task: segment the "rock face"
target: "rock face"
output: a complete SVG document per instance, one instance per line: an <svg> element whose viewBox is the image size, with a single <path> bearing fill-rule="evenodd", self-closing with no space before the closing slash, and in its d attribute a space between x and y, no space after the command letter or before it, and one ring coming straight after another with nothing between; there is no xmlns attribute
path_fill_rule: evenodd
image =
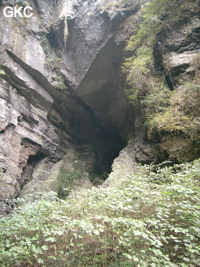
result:
<svg viewBox="0 0 200 267"><path fill-rule="evenodd" d="M44 0L29 1L34 13L31 18L7 18L2 15L0 16L0 25L1 41L0 45L1 59L0 63L1 73L0 98L0 136L1 200L3 204L2 211L8 213L13 205L12 198L18 196L22 188L34 178L39 166L41 165L39 176L48 178L53 167L73 148L80 157L84 156L87 163L86 172L91 173L98 173L109 172L113 160L125 145L130 127L127 122L132 120L121 81L120 70L123 55L122 50L124 39L120 37L122 31L118 30L130 15L136 13L140 5L140 1L132 1L128 4L114 5L112 0L107 4L100 1L64 0L54 1ZM127 37L129 33L127 28L122 34ZM1 15L5 6L1 4L0 9Z"/></svg>
<svg viewBox="0 0 200 267"><path fill-rule="evenodd" d="M135 167L135 161L146 163L155 161L157 152L152 147L146 139L145 129L141 128L141 120L136 111L130 109L124 89L124 78L121 74L121 65L123 61L124 54L123 50L126 40L134 30L140 18L139 9L145 0L124 1L102 0L87 1L81 0L29 0L30 4L33 8L33 16L29 18L7 18L2 15L4 6L0 5L0 79L0 182L2 209L2 213L9 213L13 206L13 199L19 195L21 190L31 186L36 190L42 186L46 191L51 189L50 181L56 177L64 163L73 150L73 162L84 158L82 167L84 175L88 178L90 173L100 175L111 172L111 166L114 159L119 156L114 163L110 180L117 176L118 170L122 169L120 175L126 172L131 174ZM164 59L166 69L173 74L174 82L178 82L180 71L176 71L179 66L187 66L188 73L190 69L190 55L197 52L199 48L193 44L198 36L198 20L185 29L186 35L176 33L166 40L167 53ZM190 32L194 33L194 41L189 44L190 52L186 49L182 51L184 40L189 38ZM176 52L171 48L176 45ZM68 161L66 168L71 168ZM128 144L127 148L120 152Z"/></svg>
<svg viewBox="0 0 200 267"><path fill-rule="evenodd" d="M164 49L163 62L165 68L167 73L169 73L171 85L174 87L176 87L183 83L186 80L190 80L194 75L194 57L200 53L200 41L199 43L200 35L200 19L197 17L193 17L189 22L185 22L185 24L179 26L174 30L170 34L164 42L163 44L160 44L160 49Z"/></svg>
<svg viewBox="0 0 200 267"><path fill-rule="evenodd" d="M77 154L74 149L68 149L62 160L58 161L57 163L52 166L46 158L40 161L35 167L32 173L32 180L24 186L20 193L20 199L29 194L33 196L35 192L40 193L48 192L49 190L58 192L58 196L64 197L67 190L71 190L77 187L86 188L91 188L92 184L89 179L88 166L89 161ZM68 178L68 181L63 180L64 177ZM66 183L66 185L62 185L62 183ZM48 169L46 168L48 163ZM68 186L69 188L65 188Z"/></svg>
<svg viewBox="0 0 200 267"><path fill-rule="evenodd" d="M179 131L170 135L161 134L159 141L156 145L157 147L157 154L159 153L163 159L167 158L176 161L189 161L199 157L200 153L199 138L200 130L199 121L200 115L198 106L195 108L190 104L191 98L196 98L197 104L200 96L199 91L200 86L199 84L200 54L200 20L198 10L196 10L196 14L188 20L183 21L171 30L165 33L165 38L159 41L155 48L155 60L158 66L160 65L166 78L169 89L175 93L177 98L174 98L174 102L181 103L181 99L187 96L187 104L184 109L190 108L188 114L196 114L190 117L190 121L195 123L189 129L188 133ZM191 96L187 95L187 91L183 88L187 87L189 83L189 88L193 88ZM181 105L176 104L177 112L181 112ZM195 79L196 81L196 87L198 92L196 95L194 87ZM195 134L189 134L195 128ZM181 126L181 118L180 121L176 124ZM177 115L173 114L174 118Z"/></svg>
<svg viewBox="0 0 200 267"><path fill-rule="evenodd" d="M111 184L117 184L119 185L122 181L124 177L132 177L133 175L137 170L137 165L135 159L135 144L134 140L130 140L127 146L121 151L119 155L114 161L112 165L112 172L103 184L102 186L105 187L109 186Z"/></svg>

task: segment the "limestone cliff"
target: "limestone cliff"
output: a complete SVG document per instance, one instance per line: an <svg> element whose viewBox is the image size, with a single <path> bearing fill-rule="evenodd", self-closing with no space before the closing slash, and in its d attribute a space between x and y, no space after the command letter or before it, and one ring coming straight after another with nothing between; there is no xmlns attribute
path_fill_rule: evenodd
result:
<svg viewBox="0 0 200 267"><path fill-rule="evenodd" d="M79 160L83 162L81 171L87 180L90 174L102 175L110 172L112 163L122 149L128 144L115 161L111 178L115 176L114 172L121 168L123 173L133 172L136 160L142 163L156 161L159 152L152 149L150 141L146 139L145 129L141 127L142 121L140 113L129 105L126 97L124 77L121 73L125 42L132 33L140 20L140 9L145 0L121 1L47 0L30 0L29 4L33 7L33 16L29 18L7 18L3 16L4 3L0 7L0 67L1 71L0 98L0 178L1 200L3 204L2 211L9 213L13 205L13 198L17 197L26 184L35 179L48 180L60 161L71 155L74 161ZM190 67L190 55L198 50L198 46L190 49L190 54L186 49L175 57L175 52L171 48L173 43L177 46L183 47L184 41L191 37L187 34L181 34L181 38L175 31L166 41L167 52L163 61L170 74L180 65L188 66L186 72ZM196 19L193 29L190 23L191 30L196 32L195 38L199 38L199 23ZM175 83L181 76L176 72L173 77ZM70 169L69 165L62 162L62 166Z"/></svg>
<svg viewBox="0 0 200 267"><path fill-rule="evenodd" d="M21 190L32 178L33 169L41 160L44 164L40 179L44 180L48 176L53 165L62 159L69 149L73 148L79 156L84 158L87 163L83 171L99 173L109 172L113 160L125 145L129 127L125 121L130 121L130 116L120 76L120 67L122 60L122 44L125 40L120 35L119 27L129 16L137 11L140 5L140 1L135 1L120 7L111 5L107 8L99 1L85 1L79 0L41 1L28 1L33 9L33 16L29 18L7 18L2 15L5 5L1 4L0 10L1 14L0 20L1 38L0 48L1 52L1 101L0 127L1 181L1 199L3 203L3 210L9 212L13 197L18 196ZM123 32L125 36L129 33Z"/></svg>

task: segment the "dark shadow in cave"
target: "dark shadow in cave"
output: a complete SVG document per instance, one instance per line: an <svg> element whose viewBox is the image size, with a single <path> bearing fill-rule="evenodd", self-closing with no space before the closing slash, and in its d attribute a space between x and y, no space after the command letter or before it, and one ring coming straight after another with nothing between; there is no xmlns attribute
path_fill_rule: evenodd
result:
<svg viewBox="0 0 200 267"><path fill-rule="evenodd" d="M39 151L34 155L30 155L27 161L27 165L24 167L23 172L21 176L20 183L21 189L29 182L30 182L32 178L32 174L35 166L36 164L47 156L43 152Z"/></svg>
<svg viewBox="0 0 200 267"><path fill-rule="evenodd" d="M51 28L51 30L46 36L48 40L51 47L55 49L55 48L59 47L59 44L55 33Z"/></svg>
<svg viewBox="0 0 200 267"><path fill-rule="evenodd" d="M122 149L126 146L127 134L127 128L129 132L133 124L132 121L132 115L129 109L124 88L123 76L121 74L121 66L123 59L122 47L117 44L112 37L107 44L101 49L88 70L84 78L76 90L77 98L81 99L81 104L85 112L80 120L80 114L72 114L77 115L79 123L82 124L83 134L79 130L78 135L82 138L77 140L78 146L91 145L95 154L95 162L93 170L89 172L91 181L95 180L96 178L105 181L112 170L112 165L114 160L119 154ZM90 118L87 120L84 114Z"/></svg>
<svg viewBox="0 0 200 267"><path fill-rule="evenodd" d="M105 132L100 135L100 140L96 142L96 157L94 170L90 173L90 180L95 184L98 179L97 185L100 181L105 181L108 177L112 170L112 166L114 159L118 157L120 152L126 145L126 144L119 135L110 134L106 132Z"/></svg>
<svg viewBox="0 0 200 267"><path fill-rule="evenodd" d="M96 171L101 173L105 173L109 174L111 171L112 164L115 158L118 157L118 156L120 152L126 145L126 144L120 137L116 135L116 136L109 134L108 133L107 137L104 137L105 146L101 149L100 150L100 158L98 158L97 162Z"/></svg>

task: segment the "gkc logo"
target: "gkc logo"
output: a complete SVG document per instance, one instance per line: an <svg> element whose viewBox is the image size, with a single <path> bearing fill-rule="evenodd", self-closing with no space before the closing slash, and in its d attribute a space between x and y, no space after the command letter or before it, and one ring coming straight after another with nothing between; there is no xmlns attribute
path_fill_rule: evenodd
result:
<svg viewBox="0 0 200 267"><path fill-rule="evenodd" d="M4 7L3 12L4 16L7 17L15 17L13 18L20 17L25 17L27 18L32 17L33 13L33 9L27 2L18 0L13 0L11 1L7 0L3 0L3 5L8 5Z"/></svg>
<svg viewBox="0 0 200 267"><path fill-rule="evenodd" d="M13 6L15 7L8 6L4 8L3 13L5 17L15 17L16 19L17 15L19 17L25 17L27 18L32 17L33 13L33 8L29 6L25 7L25 8L21 6L22 7Z"/></svg>

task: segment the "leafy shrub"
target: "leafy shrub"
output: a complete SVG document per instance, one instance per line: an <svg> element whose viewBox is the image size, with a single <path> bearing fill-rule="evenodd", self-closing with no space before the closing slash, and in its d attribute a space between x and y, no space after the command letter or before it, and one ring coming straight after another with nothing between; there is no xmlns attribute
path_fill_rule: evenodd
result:
<svg viewBox="0 0 200 267"><path fill-rule="evenodd" d="M189 20L192 15L198 12L199 8L199 2L195 0L179 0L175 1L153 0L154 1L147 2L141 11L142 15L142 20L139 24L135 34L131 36L127 43L126 50L132 51L132 55L125 60L123 67L123 71L126 75L128 85L127 94L131 102L135 104L141 99L141 95L144 97L149 90L149 84L151 84L151 76L155 75L154 48L156 44L164 39L167 32L174 29L178 23ZM194 62L197 66L199 62L198 55ZM159 82L163 82L164 78L162 77ZM197 73L198 68L196 68Z"/></svg>
<svg viewBox="0 0 200 267"><path fill-rule="evenodd" d="M52 49L50 47L48 39L44 36L40 39L40 43L42 47L44 52L46 55L46 62L47 60L46 64L47 68L51 69L55 67L59 64L61 59L56 55L55 51L52 51Z"/></svg>
<svg viewBox="0 0 200 267"><path fill-rule="evenodd" d="M151 79L151 83L149 85L149 89L143 99L143 100L140 101L147 115L148 120L149 119L155 116L155 114L162 112L164 110L169 106L170 102L171 91L169 89L164 83L165 82L161 82L158 80L153 81L153 79Z"/></svg>
<svg viewBox="0 0 200 267"><path fill-rule="evenodd" d="M0 69L0 75L5 75L5 71L2 69Z"/></svg>
<svg viewBox="0 0 200 267"><path fill-rule="evenodd" d="M70 191L75 187L76 183L77 180L81 179L81 174L75 171L69 171L62 167L60 175L58 177L58 181L56 185L56 190L58 193L58 198L65 199L67 195L68 196Z"/></svg>
<svg viewBox="0 0 200 267"><path fill-rule="evenodd" d="M167 108L163 108L163 112L158 114L154 114L148 122L150 127L150 131L155 131L160 132L164 131L169 133L182 132L187 135L193 140L198 140L200 135L200 123L199 119L200 115L200 97L199 93L200 83L200 78L193 81L185 84L185 85L171 93L170 104Z"/></svg>
<svg viewBox="0 0 200 267"><path fill-rule="evenodd" d="M42 196L37 196L34 202L27 203L22 207L15 210L11 217L1 217L0 265L4 267L29 266L130 266L196 266L200 264L198 256L200 252L199 242L200 234L199 222L200 210L200 193L199 189L200 175L200 159L190 163L161 168L148 166L141 167L133 177L125 175L108 188L96 187L71 193L66 200L58 199L53 192Z"/></svg>
<svg viewBox="0 0 200 267"><path fill-rule="evenodd" d="M66 87L63 77L61 75L57 74L56 77L55 82L53 83L56 88L60 90L63 90L67 89L67 85Z"/></svg>

